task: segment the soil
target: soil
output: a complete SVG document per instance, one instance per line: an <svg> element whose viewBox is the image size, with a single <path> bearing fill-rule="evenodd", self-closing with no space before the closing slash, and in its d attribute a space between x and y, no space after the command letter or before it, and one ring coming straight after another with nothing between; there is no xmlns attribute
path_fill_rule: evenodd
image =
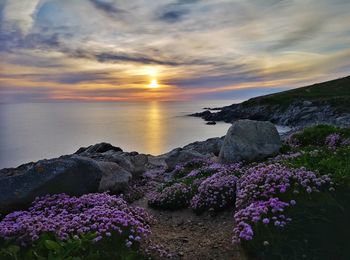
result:
<svg viewBox="0 0 350 260"><path fill-rule="evenodd" d="M232 238L233 222L233 211L231 210L213 214L207 213L198 216L189 209L174 211L155 210L148 207L146 198L143 198L133 203L133 204L144 208L156 218L157 222L152 225L152 234L150 239L157 244L161 244L166 251L173 256L171 259L199 259L203 260L210 259L224 260L228 259L233 260L243 260L247 259L242 249L238 247L233 246L231 242Z"/></svg>

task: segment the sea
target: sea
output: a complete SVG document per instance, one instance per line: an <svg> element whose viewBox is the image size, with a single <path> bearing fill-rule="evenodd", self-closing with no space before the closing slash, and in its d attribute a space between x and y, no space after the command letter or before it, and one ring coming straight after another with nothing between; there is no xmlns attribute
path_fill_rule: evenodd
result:
<svg viewBox="0 0 350 260"><path fill-rule="evenodd" d="M240 100L220 100L210 101L202 101L160 102L162 101L97 103L86 102L76 103L71 102L35 103L22 103L0 104L0 168L16 167L21 164L46 158L54 158L66 154L74 153L79 148L102 142L106 142L130 152L135 151L142 153L157 155L167 152L174 148L183 146L192 142L225 135L231 124L219 122L215 125L207 125L202 119L188 116L188 114L203 111L203 107L219 107L242 101Z"/></svg>

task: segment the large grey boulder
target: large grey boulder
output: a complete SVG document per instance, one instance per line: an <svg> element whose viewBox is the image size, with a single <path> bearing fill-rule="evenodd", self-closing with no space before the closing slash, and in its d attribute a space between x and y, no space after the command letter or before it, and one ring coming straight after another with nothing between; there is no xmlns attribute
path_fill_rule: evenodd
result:
<svg viewBox="0 0 350 260"><path fill-rule="evenodd" d="M259 160L278 153L281 146L281 140L276 128L272 123L264 121L244 120L238 120L232 124L225 137L219 156L219 160L224 163L232 162L247 161Z"/></svg>
<svg viewBox="0 0 350 260"><path fill-rule="evenodd" d="M127 189L129 181L131 180L132 176L132 174L122 168L117 164L112 162L98 162L98 164L103 173L102 172L102 177L99 183L99 192L104 192L109 191L112 193L119 193Z"/></svg>
<svg viewBox="0 0 350 260"><path fill-rule="evenodd" d="M42 160L35 163L27 164L16 169L5 169L0 171L0 212L7 212L27 206L38 196L49 194L65 193L71 195L80 195L98 191L99 185L103 172L99 165L93 160L75 155L73 156L63 156L59 158L47 160Z"/></svg>
<svg viewBox="0 0 350 260"><path fill-rule="evenodd" d="M69 195L79 196L88 193L109 191L113 193L119 193L128 188L128 184L132 177L132 174L113 162L100 162L89 158L73 155L47 160L42 160L35 163L31 163L23 165L17 168L0 170L0 213L8 212L28 206L37 196L42 196L49 194L65 193Z"/></svg>

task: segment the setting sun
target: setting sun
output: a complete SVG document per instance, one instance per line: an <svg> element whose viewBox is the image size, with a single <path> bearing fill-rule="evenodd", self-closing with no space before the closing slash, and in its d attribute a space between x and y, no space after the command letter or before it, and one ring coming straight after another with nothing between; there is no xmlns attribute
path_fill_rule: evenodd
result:
<svg viewBox="0 0 350 260"><path fill-rule="evenodd" d="M149 85L149 88L155 89L153 88L159 88L159 85L156 79L152 79Z"/></svg>

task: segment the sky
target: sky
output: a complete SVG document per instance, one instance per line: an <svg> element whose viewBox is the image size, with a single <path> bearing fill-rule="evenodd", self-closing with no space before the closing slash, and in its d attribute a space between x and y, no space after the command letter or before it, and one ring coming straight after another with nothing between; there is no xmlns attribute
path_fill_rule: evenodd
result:
<svg viewBox="0 0 350 260"><path fill-rule="evenodd" d="M178 0L174 1L160 0L0 0L0 102L110 101L167 100L228 99L247 98L350 75L350 0Z"/></svg>

